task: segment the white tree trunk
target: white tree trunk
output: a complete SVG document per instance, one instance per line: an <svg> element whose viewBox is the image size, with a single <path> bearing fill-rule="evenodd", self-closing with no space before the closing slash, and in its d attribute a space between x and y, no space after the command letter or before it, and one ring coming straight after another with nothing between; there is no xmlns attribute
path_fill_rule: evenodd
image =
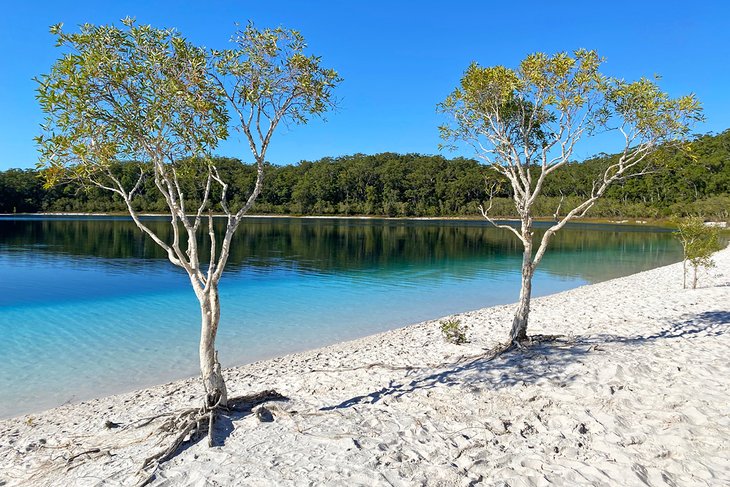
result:
<svg viewBox="0 0 730 487"><path fill-rule="evenodd" d="M206 403L207 407L222 406L227 406L227 391L215 348L215 340L220 318L220 305L217 285L210 287L208 291L199 297L202 321L199 353L201 374L206 396Z"/></svg>
<svg viewBox="0 0 730 487"><path fill-rule="evenodd" d="M530 310L532 279L534 272L534 267L532 255L532 233L530 223L523 223L522 231L523 243L524 247L521 274L521 283L520 296L517 310L514 317L510 337L510 344L518 343L527 339L527 328Z"/></svg>

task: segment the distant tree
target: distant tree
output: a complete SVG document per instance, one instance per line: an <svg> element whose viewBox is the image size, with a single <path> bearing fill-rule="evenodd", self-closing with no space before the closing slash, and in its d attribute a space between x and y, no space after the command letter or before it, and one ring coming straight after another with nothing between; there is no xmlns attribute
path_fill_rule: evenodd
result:
<svg viewBox="0 0 730 487"><path fill-rule="evenodd" d="M43 187L42 182L35 171L29 170L11 169L0 173L0 213L12 213L35 212L42 210Z"/></svg>
<svg viewBox="0 0 730 487"><path fill-rule="evenodd" d="M674 219L678 229L673 233L679 240L683 248L683 288L687 289L687 264L689 263L693 270L692 289L696 289L698 281L698 272L699 268L711 268L715 265L712 259L712 254L721 249L719 234L719 228L706 225L703 219L699 217L689 217L682 219Z"/></svg>
<svg viewBox="0 0 730 487"><path fill-rule="evenodd" d="M473 62L466 70L458 87L439 106L440 111L453 117L452 121L440 128L442 137L451 144L458 141L470 144L480 159L510 184L514 204L520 219L520 229L495 222L489 214L492 205L480 208L482 215L494 225L511 230L523 244L522 277L519 303L510 334L510 344L516 344L527 339L527 329L534 272L544 255L552 236L570 220L584 216L614 182L645 171L654 152L662 145L670 144L687 136L690 123L701 118L700 105L693 95L672 99L650 79L631 82L606 77L598 71L603 61L595 51L579 50L572 54L562 53L551 56L541 53L530 55L515 69L499 66L484 68ZM619 133L623 141L623 151L593 178L589 195L561 217L559 205L555 213L556 222L544 234L537 248L533 248L533 228L534 206L547 181L570 162L577 144L587 137L605 129Z"/></svg>
<svg viewBox="0 0 730 487"><path fill-rule="evenodd" d="M457 158L449 160L439 156L384 153L373 155L358 154L281 166L269 164L265 167L266 183L252 210L258 213L297 213L316 214L325 210L335 214L399 215L407 213L414 216L480 215L478 207L488 196L488 187L484 185L485 168L474 159ZM690 150L671 144L651 156L662 163L644 176L617 180L590 210L592 216L616 218L656 218L674 215L698 215L717 221L730 221L730 129L720 134L699 137L686 145ZM79 211L83 212L126 211L124 203L110 192L95 188L83 191L68 185L43 190L37 171L27 170L20 178L17 170L9 170L0 174L0 211ZM620 154L600 154L581 162L571 161L546 179L533 208L533 217L553 217L561 199L563 208L572 208L591 196L592 184L608 166L617 162ZM228 195L230 203L239 205L247 198L257 174L256 163L242 163L238 160L214 156L213 163L229 186ZM490 182L495 183L490 214L494 217L518 217L507 178L491 170ZM167 210L167 205L151 177L143 182L134 200L138 210L158 213ZM119 162L117 170L122 178L132 178L140 172L134 161ZM537 179L540 167L532 167L532 176Z"/></svg>
<svg viewBox="0 0 730 487"><path fill-rule="evenodd" d="M279 123L305 124L311 116L320 116L333 105L332 90L340 79L335 71L321 67L319 57L304 55L305 41L299 32L282 28L258 30L251 24L234 35L232 49L209 51L191 44L176 31L136 25L133 19L124 19L123 27L82 25L79 33L68 34L58 25L51 30L65 52L48 73L38 79L38 100L47 117L42 135L37 138L47 182L69 181L110 191L121 197L136 226L165 251L170 262L186 271L201 308L200 369L206 394L203 411L210 414L211 428L215 409L227 405L228 397L215 345L220 316L219 283L229 257L231 242L244 214L251 208L263 187L266 154ZM257 167L245 194L229 200L230 181L225 179L230 172L218 167L209 154L227 134L232 112L235 128L245 136ZM163 240L139 216L135 198L145 184L150 191L158 191L169 210L172 240ZM212 214L213 210L225 213L226 229L221 239L215 234ZM137 161L137 174L131 175L118 171L120 161ZM201 256L199 239L209 238L210 255Z"/></svg>

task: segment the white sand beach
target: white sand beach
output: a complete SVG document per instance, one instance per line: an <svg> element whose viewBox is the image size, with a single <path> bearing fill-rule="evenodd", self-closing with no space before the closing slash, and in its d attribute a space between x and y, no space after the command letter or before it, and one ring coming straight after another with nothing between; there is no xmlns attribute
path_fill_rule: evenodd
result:
<svg viewBox="0 0 730 487"><path fill-rule="evenodd" d="M152 486L300 485L455 486L482 485L537 486L556 485L667 486L730 485L730 248L716 254L717 267L702 276L699 290L682 289L681 263L533 300L530 334L558 335L540 340L521 351L512 351L493 358L487 352L507 337L513 306L501 306L453 315L468 326L469 344L458 346L445 343L436 320L320 349L226 370L230 396L274 389L290 400L267 403L274 421L261 422L255 414L238 414L218 421L215 438L224 445L209 448L204 440L186 448L159 468ZM196 378L126 394L97 399L0 422L0 485L66 486L135 485L145 477L136 474L144 458L162 447L153 434L160 421L138 428L132 422L159 413L197 405L202 391ZM107 420L120 426L105 428Z"/></svg>

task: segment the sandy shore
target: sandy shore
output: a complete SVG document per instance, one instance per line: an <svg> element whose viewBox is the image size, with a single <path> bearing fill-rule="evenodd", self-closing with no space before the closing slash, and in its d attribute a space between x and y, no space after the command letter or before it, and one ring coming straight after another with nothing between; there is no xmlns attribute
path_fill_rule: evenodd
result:
<svg viewBox="0 0 730 487"><path fill-rule="evenodd" d="M208 449L204 440L188 448L161 467L152 485L393 485L527 485L718 486L730 483L730 248L715 255L718 266L703 277L700 290L681 290L681 263L534 300L531 334L560 335L557 339L539 341L523 351L506 353L492 360L484 353L507 336L512 306L501 306L455 315L468 326L469 344L458 346L444 343L436 320L334 346L226 370L231 395L275 389L290 400L268 404L275 421L262 423L253 415L239 415L219 422L215 437L225 445ZM46 412L0 422L0 485L135 485L142 477L136 474L143 458L160 448L151 434L160 423L138 428L129 426L133 420L194 405L200 396L199 382L192 379L58 408ZM111 429L103 427L107 420L122 425Z"/></svg>

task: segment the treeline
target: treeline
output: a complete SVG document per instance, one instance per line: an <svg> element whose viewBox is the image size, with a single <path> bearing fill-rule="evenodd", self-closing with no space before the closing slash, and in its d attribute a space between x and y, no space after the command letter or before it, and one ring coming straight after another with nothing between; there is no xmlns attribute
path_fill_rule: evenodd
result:
<svg viewBox="0 0 730 487"><path fill-rule="evenodd" d="M508 185L497 179L494 173L472 159L412 154L383 153L374 155L354 155L283 166L268 165L264 190L254 208L255 213L313 215L456 216L478 215L478 206L494 195L492 214L496 216L515 216ZM640 177L630 178L614 186L588 215L596 217L663 217L673 215L699 214L707 218L730 220L730 130L714 136L702 136L692 143L691 151L663 150L656 157L662 158L662 169ZM125 212L121 200L104 190L63 185L44 190L38 171L32 170L8 170L0 174L0 212ZM541 216L553 216L559 205L563 214L591 192L592 182L605 166L616 159L616 155L602 155L583 162L570 164L558 171L547 181L536 211ZM234 206L246 200L255 176L255 167L230 158L216 158L216 165L231 186L228 195ZM167 212L165 202L148 177L135 203L141 212ZM123 179L131 181L139 171L136 163L120 163L116 170ZM191 187L187 194L196 194L199 190L193 177L188 183Z"/></svg>

